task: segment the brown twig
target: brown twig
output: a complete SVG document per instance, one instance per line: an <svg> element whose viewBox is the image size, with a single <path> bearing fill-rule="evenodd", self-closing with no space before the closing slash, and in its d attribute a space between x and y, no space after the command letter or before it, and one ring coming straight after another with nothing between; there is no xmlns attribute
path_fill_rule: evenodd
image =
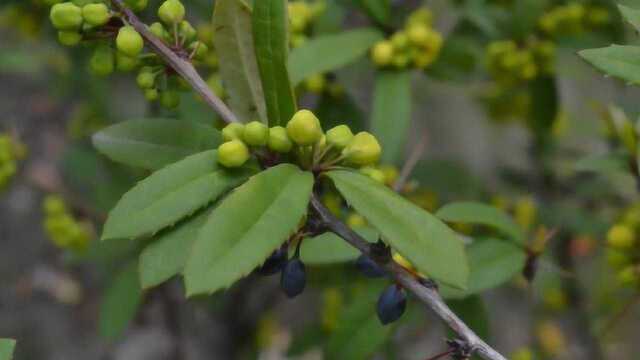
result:
<svg viewBox="0 0 640 360"><path fill-rule="evenodd" d="M394 183L393 188L394 191L398 192L404 187L411 175L415 167L418 163L424 153L427 145L427 137L425 132L420 139L420 141L415 145L410 154L404 165L396 182Z"/></svg>
<svg viewBox="0 0 640 360"><path fill-rule="evenodd" d="M629 300L628 300L620 311L606 323L600 334L600 337L605 338L615 327L633 308L636 304L640 303L640 294L636 294Z"/></svg>
<svg viewBox="0 0 640 360"><path fill-rule="evenodd" d="M204 101L218 113L226 123L237 122L237 118L221 99L215 95L203 79L188 60L181 57L173 51L160 39L153 35L144 23L140 21L134 13L123 4L122 0L111 0L112 4L119 10L126 21L142 36L149 47L164 59L166 63L185 79L204 100Z"/></svg>

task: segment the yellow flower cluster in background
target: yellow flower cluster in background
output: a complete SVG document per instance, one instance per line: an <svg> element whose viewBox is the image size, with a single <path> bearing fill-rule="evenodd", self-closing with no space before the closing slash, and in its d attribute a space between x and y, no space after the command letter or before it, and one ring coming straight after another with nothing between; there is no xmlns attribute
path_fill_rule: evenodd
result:
<svg viewBox="0 0 640 360"><path fill-rule="evenodd" d="M375 44L371 51L371 59L378 67L402 69L410 67L414 67L420 69L425 69L437 59L443 44L443 38L441 34L432 27L432 14L428 8L420 8L412 13L407 20L403 29L396 32L389 39L383 40Z"/></svg>
<svg viewBox="0 0 640 360"><path fill-rule="evenodd" d="M532 80L540 75L553 73L553 65L555 54L555 46L553 42L545 40L538 40L529 42L523 46L519 46L514 40L502 40L490 43L486 52L486 60L488 69L493 78L500 83L507 84L515 84Z"/></svg>
<svg viewBox="0 0 640 360"><path fill-rule="evenodd" d="M43 201L44 223L44 229L54 245L62 249L67 249L80 252L86 250L94 235L93 226L88 222L79 220L75 218L66 205L63 199L57 195L48 195Z"/></svg>
<svg viewBox="0 0 640 360"><path fill-rule="evenodd" d="M290 21L290 25L289 29L290 33L290 45L292 48L299 47L307 41L312 23L325 11L326 5L322 0L310 2L303 0L297 0L288 2L288 13Z"/></svg>
<svg viewBox="0 0 640 360"><path fill-rule="evenodd" d="M0 190L6 187L17 171L17 162L26 156L26 147L12 136L6 133L0 133Z"/></svg>
<svg viewBox="0 0 640 360"><path fill-rule="evenodd" d="M538 24L541 30L546 34L553 37L558 36L579 34L585 31L604 26L610 23L611 17L608 10L602 6L592 5L587 5L576 2L572 2L565 5L558 6L545 13L539 20Z"/></svg>
<svg viewBox="0 0 640 360"><path fill-rule="evenodd" d="M608 248L607 251L607 261L616 272L619 285L640 288L640 243L638 239L640 228L640 204L635 204L626 210L619 220L609 229L606 240Z"/></svg>

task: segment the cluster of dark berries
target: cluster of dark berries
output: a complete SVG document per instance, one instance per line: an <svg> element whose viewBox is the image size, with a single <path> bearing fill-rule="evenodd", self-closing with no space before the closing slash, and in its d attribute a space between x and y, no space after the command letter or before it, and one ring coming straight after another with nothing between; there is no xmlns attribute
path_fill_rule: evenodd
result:
<svg viewBox="0 0 640 360"><path fill-rule="evenodd" d="M262 266L257 269L257 273L261 275L268 276L280 273L281 275L280 281L282 290L289 298L293 298L302 293L306 285L306 272L304 263L299 258L299 249L290 260L286 245L275 251L264 263Z"/></svg>

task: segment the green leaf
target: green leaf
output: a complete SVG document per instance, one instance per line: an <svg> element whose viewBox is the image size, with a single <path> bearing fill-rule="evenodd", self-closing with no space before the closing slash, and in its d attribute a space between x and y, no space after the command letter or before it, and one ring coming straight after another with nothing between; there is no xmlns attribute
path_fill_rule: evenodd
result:
<svg viewBox="0 0 640 360"><path fill-rule="evenodd" d="M393 332L394 326L383 326L377 317L375 310L377 300L383 288L378 285L370 285L363 289L355 295L355 300L345 308L339 317L340 321L336 329L329 338L326 350L326 358L340 360L356 360L367 359L379 349L390 337Z"/></svg>
<svg viewBox="0 0 640 360"><path fill-rule="evenodd" d="M190 251L195 239L211 213L211 210L206 210L200 214L186 220L182 223L173 228L158 234L150 244L141 252L139 261L140 281L143 289L147 289L161 284L176 275L182 273Z"/></svg>
<svg viewBox="0 0 640 360"><path fill-rule="evenodd" d="M630 172L629 157L626 153L614 152L603 154L590 155L579 160L575 164L576 171L591 172L600 173L606 175L617 172L628 173Z"/></svg>
<svg viewBox="0 0 640 360"><path fill-rule="evenodd" d="M519 243L524 243L524 234L521 229L508 214L492 206L486 204L474 202L458 202L448 204L439 209L435 215L444 221L451 222L459 222L486 225L497 229L510 237L515 241Z"/></svg>
<svg viewBox="0 0 640 360"><path fill-rule="evenodd" d="M390 12L390 4L389 0L356 0L356 2L360 7L364 9L371 18L380 24L386 24L389 22Z"/></svg>
<svg viewBox="0 0 640 360"><path fill-rule="evenodd" d="M466 285L469 271L463 244L459 236L437 218L403 198L393 191L364 175L350 171L338 170L327 173L345 200L375 228L379 231L384 240L415 266L420 271L441 282L463 289Z"/></svg>
<svg viewBox="0 0 640 360"><path fill-rule="evenodd" d="M388 163L393 163L399 160L406 144L406 137L411 121L411 72L407 71L382 71L377 73L373 98L373 106L370 125L371 131L379 140L383 149L382 157L382 161Z"/></svg>
<svg viewBox="0 0 640 360"><path fill-rule="evenodd" d="M580 51L579 55L596 68L605 73L631 83L636 84L640 83L640 47L636 46L622 45L612 45L608 47L584 50Z"/></svg>
<svg viewBox="0 0 640 360"><path fill-rule="evenodd" d="M154 234L164 228L172 225L207 205L229 190L243 182L253 172L250 168L228 169L217 166L217 150L211 150L187 157L183 160L168 166L154 173L126 193L110 213L104 227L102 239L133 238Z"/></svg>
<svg viewBox="0 0 640 360"><path fill-rule="evenodd" d="M188 296L206 293L212 293L217 290L228 287L235 281L248 274L259 265L297 229L300 220L306 213L314 181L311 173L302 171L292 164L282 164L266 170L254 176L224 199L211 215L199 233L193 247L185 269L185 279Z"/></svg>
<svg viewBox="0 0 640 360"><path fill-rule="evenodd" d="M137 119L122 122L99 131L93 137L94 146L102 153L114 161L131 166L152 170L156 170L182 159L187 156L217 147L221 142L221 134L212 127L197 123L183 120L163 119Z"/></svg>
<svg viewBox="0 0 640 360"><path fill-rule="evenodd" d="M0 360L11 360L13 359L13 355L16 343L16 341L12 339L0 339Z"/></svg>
<svg viewBox="0 0 640 360"><path fill-rule="evenodd" d="M213 23L216 33L215 46L217 55L219 59L220 74L229 97L229 106L240 119L248 122L258 118L267 124L266 106L253 44L251 9L241 0L218 0L215 4Z"/></svg>
<svg viewBox="0 0 640 360"><path fill-rule="evenodd" d="M625 21L626 21L633 26L638 31L640 31L640 10L633 8L620 4L619 3L618 8L622 15Z"/></svg>
<svg viewBox="0 0 640 360"><path fill-rule="evenodd" d="M270 126L283 125L287 123L296 111L296 101L287 70L288 40L288 29L287 0L261 0L255 2L253 12L253 33L256 56L264 94L269 122Z"/></svg>
<svg viewBox="0 0 640 360"><path fill-rule="evenodd" d="M525 264L527 256L521 248L515 245L502 240L489 238L474 241L467 251L469 259L470 275L467 289L463 291L444 286L440 289L444 298L463 298L469 295L478 293L501 285L509 281L517 274L521 272Z"/></svg>
<svg viewBox="0 0 640 360"><path fill-rule="evenodd" d="M101 305L100 310L99 331L101 336L113 340L121 335L135 316L142 301L142 292L140 287L136 262L132 262L122 269L115 277L112 283L106 290Z"/></svg>
<svg viewBox="0 0 640 360"><path fill-rule="evenodd" d="M384 37L378 30L371 28L364 28L355 30L345 31L340 33L315 37L301 46L292 50L288 63L291 81L294 86L310 76L336 70L355 61L357 59L366 54L370 47L376 42Z"/></svg>
<svg viewBox="0 0 640 360"><path fill-rule="evenodd" d="M305 239L300 248L300 255L301 259L305 264L312 265L323 265L351 261L356 259L360 256L360 252L334 233L328 232L312 238ZM372 243L376 242L378 238L377 232L370 228L361 228L356 230L363 238Z"/></svg>

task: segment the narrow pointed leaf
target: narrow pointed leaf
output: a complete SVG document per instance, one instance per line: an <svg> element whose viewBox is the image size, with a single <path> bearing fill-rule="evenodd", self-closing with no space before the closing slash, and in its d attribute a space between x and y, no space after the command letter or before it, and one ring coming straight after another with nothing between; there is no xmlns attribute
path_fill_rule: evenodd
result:
<svg viewBox="0 0 640 360"><path fill-rule="evenodd" d="M411 121L411 76L409 71L382 71L377 74L376 78L370 127L372 132L379 140L383 149L382 161L388 163L393 163L398 161L402 156L406 142L407 134Z"/></svg>
<svg viewBox="0 0 640 360"><path fill-rule="evenodd" d="M219 131L210 126L194 122L182 120L153 118L154 119L140 119L125 121L106 128L93 135L93 144L99 151L114 161L127 165L152 170L156 170L182 159L187 156L218 147L222 140Z"/></svg>
<svg viewBox="0 0 640 360"><path fill-rule="evenodd" d="M147 289L161 284L176 275L182 273L192 246L199 232L204 225L212 210L207 210L202 213L190 218L179 224L175 228L169 229L158 234L146 248L141 252L139 262L140 281L143 289Z"/></svg>
<svg viewBox="0 0 640 360"><path fill-rule="evenodd" d="M264 96L256 59L252 31L252 20L251 9L243 0L218 0L215 4L213 23L216 32L215 47L219 60L220 74L229 97L229 104L236 115L243 121L251 121L259 119L266 123L267 117Z"/></svg>
<svg viewBox="0 0 640 360"><path fill-rule="evenodd" d="M16 343L16 341L12 339L0 339L0 360L11 360L13 359L13 355Z"/></svg>
<svg viewBox="0 0 640 360"><path fill-rule="evenodd" d="M463 244L459 236L434 216L403 198L393 191L364 175L352 171L338 170L327 173L341 194L352 207L360 214L365 217L371 226L378 230L383 239L416 267L420 271L441 282L463 289L466 285L469 271Z"/></svg>
<svg viewBox="0 0 640 360"><path fill-rule="evenodd" d="M579 55L599 70L607 74L631 83L636 84L640 83L640 47L627 45L612 45L608 47L584 50L580 51Z"/></svg>
<svg viewBox="0 0 640 360"><path fill-rule="evenodd" d="M304 239L300 248L300 255L301 259L305 264L312 265L322 265L338 263L350 261L357 259L361 253L342 238L331 232L327 232L312 238ZM366 240L374 244L378 239L378 233L373 229L365 227L355 230Z"/></svg>
<svg viewBox="0 0 640 360"><path fill-rule="evenodd" d="M248 168L243 168L230 170L217 166L217 150L211 150L187 157L183 160L168 166L158 171L139 183L132 189L126 193L110 213L104 227L102 239L131 238L151 235L165 228L194 213L216 199L227 191L243 182L251 174L252 170Z"/></svg>
<svg viewBox="0 0 640 360"><path fill-rule="evenodd" d="M444 206L437 211L435 215L444 221L451 222L458 222L485 225L492 227L502 232L513 240L519 243L524 243L524 234L521 229L508 214L492 206L486 204L473 202L456 202Z"/></svg>
<svg viewBox="0 0 640 360"><path fill-rule="evenodd" d="M137 264L133 262L123 268L116 276L110 286L106 289L100 309L99 332L105 338L113 340L121 335L135 316L142 301L142 293L138 278Z"/></svg>
<svg viewBox="0 0 640 360"><path fill-rule="evenodd" d="M294 86L306 78L310 76L336 70L355 61L359 58L367 54L368 50L376 41L380 40L383 36L378 30L371 28L363 28L329 35L319 36L292 50L288 62L291 81Z"/></svg>
<svg viewBox="0 0 640 360"><path fill-rule="evenodd" d="M293 91L291 86L287 69L288 43L288 29L287 0L261 0L254 3L252 24L255 50L263 89L269 122L270 126L283 125L290 119L296 110L296 103Z"/></svg>
<svg viewBox="0 0 640 360"><path fill-rule="evenodd" d="M248 274L258 266L296 230L301 219L306 213L313 184L313 177L311 173L302 171L292 164L282 164L264 171L254 176L224 199L211 215L204 226L200 231L189 256L185 270L185 280L188 295L211 293L217 290L229 287L235 281Z"/></svg>
<svg viewBox="0 0 640 360"><path fill-rule="evenodd" d="M619 3L618 8L622 15L624 19L636 29L636 31L640 31L640 10L623 5Z"/></svg>

